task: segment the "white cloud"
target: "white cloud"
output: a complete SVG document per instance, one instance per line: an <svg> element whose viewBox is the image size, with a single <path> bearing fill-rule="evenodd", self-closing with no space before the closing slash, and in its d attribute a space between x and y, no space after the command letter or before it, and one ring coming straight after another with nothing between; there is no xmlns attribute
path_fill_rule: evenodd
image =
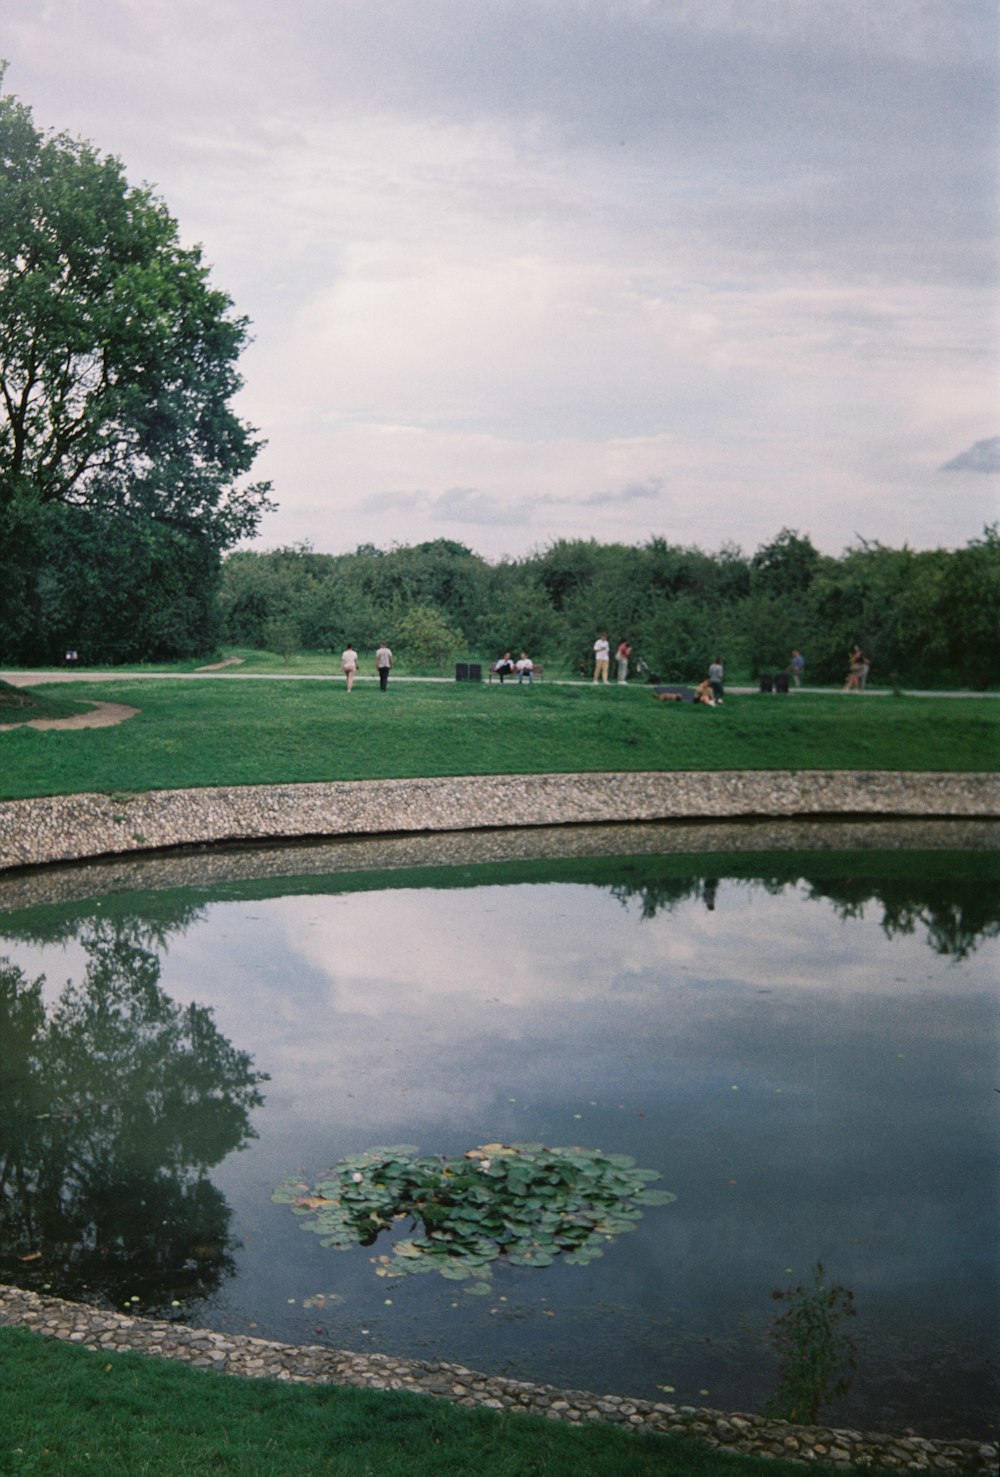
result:
<svg viewBox="0 0 1000 1477"><path fill-rule="evenodd" d="M296 0L279 12L254 0L202 6L191 0L50 0L8 18L9 85L34 105L38 120L87 135L161 189L187 240L202 240L214 276L255 323L240 410L270 441L258 472L273 479L280 510L261 526L265 545L309 537L320 550L424 537L430 520L488 555L522 552L550 536L616 537L626 509L638 540L654 532L711 547L730 537L752 549L788 524L836 553L857 534L918 545L964 541L997 514L983 479L934 480L934 469L981 436L996 401L997 331L992 281L997 103L989 58L998 23L990 5L911 0L825 5L808 0L547 0L527 9L510 1Z"/></svg>

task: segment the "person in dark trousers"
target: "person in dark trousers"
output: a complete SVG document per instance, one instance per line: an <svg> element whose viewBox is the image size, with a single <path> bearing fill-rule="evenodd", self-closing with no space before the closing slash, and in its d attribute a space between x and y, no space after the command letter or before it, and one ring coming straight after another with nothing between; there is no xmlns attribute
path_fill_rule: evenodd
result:
<svg viewBox="0 0 1000 1477"><path fill-rule="evenodd" d="M376 667L379 677L381 691L386 691L390 670L393 664L393 654L383 639L376 652Z"/></svg>

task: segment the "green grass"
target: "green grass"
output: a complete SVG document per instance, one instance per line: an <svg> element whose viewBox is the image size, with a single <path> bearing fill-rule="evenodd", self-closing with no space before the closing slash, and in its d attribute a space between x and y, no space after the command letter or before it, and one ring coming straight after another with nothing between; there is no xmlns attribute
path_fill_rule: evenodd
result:
<svg viewBox="0 0 1000 1477"><path fill-rule="evenodd" d="M208 1474L231 1474L235 1477L273 1477L277 1474L341 1474L346 1477L469 1477L671 1477L793 1477L803 1469L784 1462L732 1456L686 1440L624 1431L602 1423L578 1429L536 1417L465 1409L423 1396L332 1387L297 1386L220 1375L130 1353L105 1354L46 1340L20 1329L0 1329L0 1383L5 1392L0 1427L0 1474L104 1477L108 1472L137 1477L204 1477Z"/></svg>
<svg viewBox="0 0 1000 1477"><path fill-rule="evenodd" d="M74 698L118 701L141 709L139 715L116 727L69 731L16 729L0 734L0 799L81 792L141 791L167 788L425 776L597 771L767 769L993 770L1000 750L1000 706L989 700L811 694L730 696L722 709L658 703L642 686L435 684L397 682L383 695L374 682L360 683L349 696L342 681L188 680L180 677L74 684Z"/></svg>
<svg viewBox="0 0 1000 1477"><path fill-rule="evenodd" d="M69 700L63 690L58 697L46 696L28 689L18 688L0 680L0 724L21 723L38 719L58 719L76 715L87 710L87 704Z"/></svg>

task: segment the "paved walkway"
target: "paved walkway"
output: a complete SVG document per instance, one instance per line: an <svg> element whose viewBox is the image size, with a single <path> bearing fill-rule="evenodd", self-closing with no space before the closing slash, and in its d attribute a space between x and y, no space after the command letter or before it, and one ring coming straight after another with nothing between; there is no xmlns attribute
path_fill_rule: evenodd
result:
<svg viewBox="0 0 1000 1477"><path fill-rule="evenodd" d="M225 662L190 672L164 672L113 670L69 670L61 669L0 672L0 680L18 688L52 683L161 680L257 681L343 681L343 673L338 670L322 673L303 673L291 671L267 673L234 671ZM1000 699L1000 691L981 692L968 690L938 691L903 689L904 696L967 699ZM456 680L451 676L431 677L393 675L392 685L408 683L452 684ZM553 686L594 686L590 679L568 678L545 678L536 685L542 688ZM870 687L861 694L851 694L852 698L892 696L893 689ZM735 695L751 695L759 693L756 686L727 685L726 692ZM840 692L840 688L803 687L801 693L828 695ZM374 684L378 677L359 674L355 682ZM647 684L631 681L628 688L641 690ZM795 689L790 689L788 696L795 697Z"/></svg>

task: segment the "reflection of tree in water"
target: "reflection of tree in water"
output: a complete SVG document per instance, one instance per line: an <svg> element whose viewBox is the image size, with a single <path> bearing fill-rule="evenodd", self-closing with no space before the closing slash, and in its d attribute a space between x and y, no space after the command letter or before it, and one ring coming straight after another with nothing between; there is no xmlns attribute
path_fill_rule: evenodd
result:
<svg viewBox="0 0 1000 1477"><path fill-rule="evenodd" d="M870 901L882 908L881 926L887 937L913 934L919 926L925 929L927 941L935 953L960 960L968 957L984 942L1000 935L1000 896L995 886L972 879L939 880L924 884L913 880L897 879L873 884L862 879L847 878L809 882L809 897L829 900L840 918L858 917Z"/></svg>
<svg viewBox="0 0 1000 1477"><path fill-rule="evenodd" d="M230 1207L205 1172L254 1136L248 1113L263 1101L257 1086L265 1077L219 1033L207 1008L174 1004L159 985L160 964L142 924L101 922L80 935L90 959L82 983L69 982L53 1009L45 1010L42 979L30 983L20 969L0 959L0 1279L118 1306L136 1296L147 1311L211 1292L233 1269Z"/></svg>
<svg viewBox="0 0 1000 1477"><path fill-rule="evenodd" d="M676 879L657 879L653 881L633 882L628 881L616 884L610 888L612 896L625 905L634 898L639 899L641 918L652 919L660 913L673 911L679 903L702 895L703 887L701 879L695 878ZM710 906L714 906L714 893Z"/></svg>
<svg viewBox="0 0 1000 1477"><path fill-rule="evenodd" d="M881 926L887 937L914 934L919 926L926 930L926 941L937 954L961 960L972 954L982 942L1000 937L1000 892L993 886L971 878L912 878L878 879L846 877L833 879L756 877L724 880L737 885L761 888L772 896L802 884L810 901L829 901L840 919L860 918L870 903L882 910ZM650 920L662 912L672 912L681 902L699 898L709 912L714 911L720 878L677 878L622 882L611 887L611 895L624 904L638 898L641 918Z"/></svg>

